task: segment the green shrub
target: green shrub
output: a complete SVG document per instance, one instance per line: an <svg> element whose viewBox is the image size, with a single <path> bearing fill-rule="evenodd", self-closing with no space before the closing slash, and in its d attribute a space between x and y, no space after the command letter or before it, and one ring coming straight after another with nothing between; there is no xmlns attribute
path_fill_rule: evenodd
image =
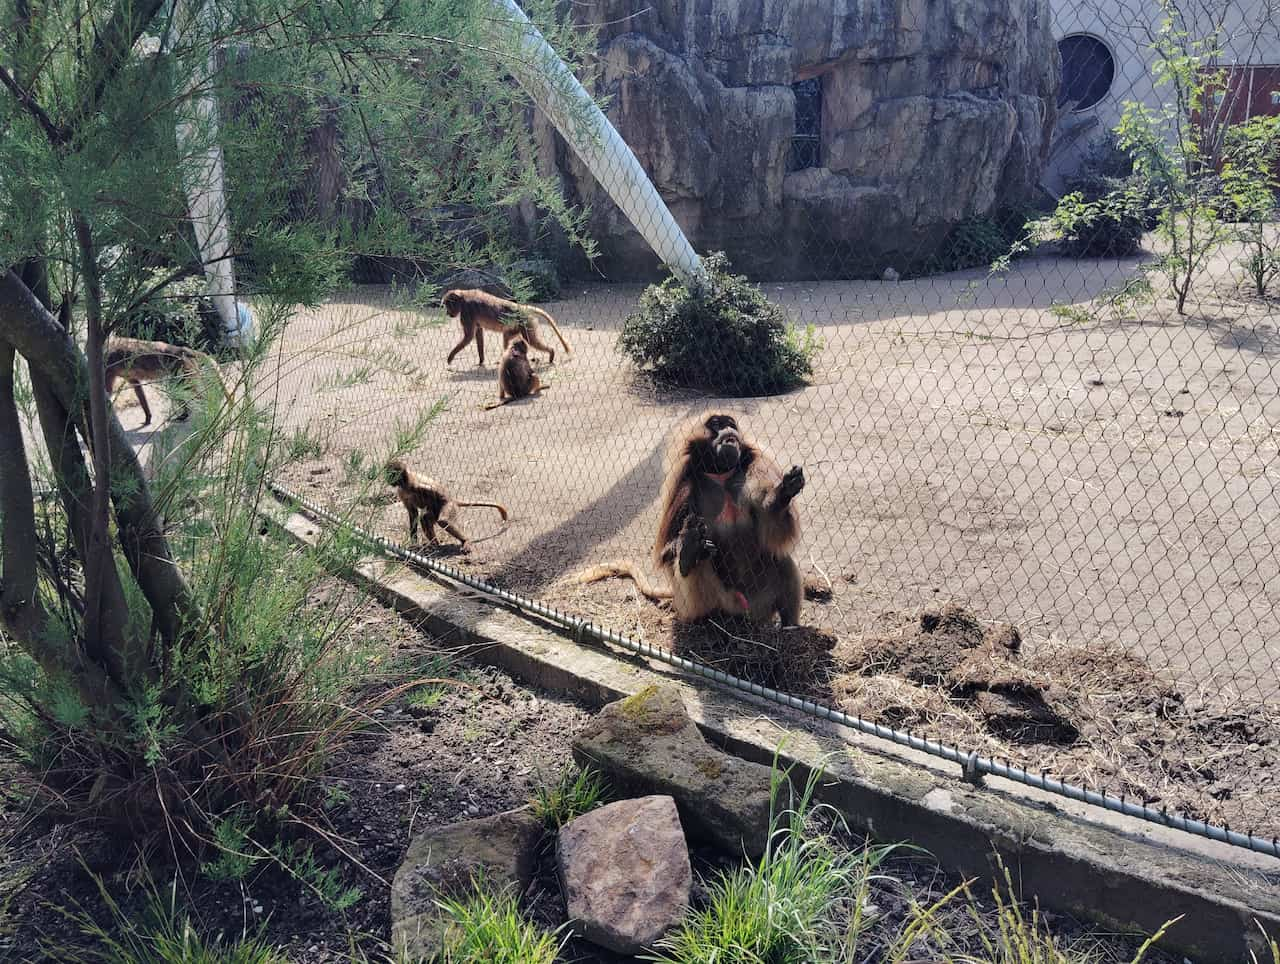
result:
<svg viewBox="0 0 1280 964"><path fill-rule="evenodd" d="M162 292L149 298L124 320L118 330L119 334L128 337L162 341L194 348L208 352L216 349L222 341L222 322L206 292L205 279L197 273L166 285ZM157 282L169 272L157 269L152 283Z"/></svg>
<svg viewBox="0 0 1280 964"><path fill-rule="evenodd" d="M980 267L987 267L1007 253L1012 245L1021 237L1021 223L1015 231L1011 232L1008 225L988 216L980 216L962 220L954 226L937 252L927 265L927 273L942 273Z"/></svg>
<svg viewBox="0 0 1280 964"><path fill-rule="evenodd" d="M1076 258L1126 257L1133 254L1139 249L1143 236L1150 224L1151 190L1145 179L1135 175L1119 178L1093 173L1083 173L1068 182L1069 192L1059 202L1049 219L1065 253Z"/></svg>
<svg viewBox="0 0 1280 964"><path fill-rule="evenodd" d="M820 345L812 327L802 332L786 319L785 314L744 277L728 273L728 259L720 252L703 259L708 280L705 290L694 291L674 277L644 290L638 310L626 319L619 341L620 350L640 368L667 384L733 397L778 394L801 386L812 373L812 358Z"/></svg>
<svg viewBox="0 0 1280 964"><path fill-rule="evenodd" d="M518 300L522 300L532 303L538 303L553 300L559 297L561 289L559 276L554 263L550 261L537 259L529 259L513 263L510 267L508 274L514 292L519 296Z"/></svg>

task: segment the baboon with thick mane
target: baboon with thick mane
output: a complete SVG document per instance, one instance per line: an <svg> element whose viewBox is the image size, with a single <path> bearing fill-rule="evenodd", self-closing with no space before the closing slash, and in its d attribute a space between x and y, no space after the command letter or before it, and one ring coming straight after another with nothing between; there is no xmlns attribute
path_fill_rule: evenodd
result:
<svg viewBox="0 0 1280 964"><path fill-rule="evenodd" d="M464 335L447 356L446 365L474 338L480 366L484 364L484 333L486 329L504 334L504 347L517 337L521 337L531 346L547 353L549 362L554 363L555 351L539 339L536 315L550 325L567 353L572 350L550 314L536 306L523 304L498 297L479 289L451 289L443 296L442 305L449 317L459 319Z"/></svg>
<svg viewBox="0 0 1280 964"><path fill-rule="evenodd" d="M435 528L438 525L465 547L468 539L456 520L458 507L487 507L496 509L504 522L508 519L508 511L505 506L494 502L465 502L456 500L436 481L412 470L401 459L392 459L385 465L385 478L388 484L396 489L399 498L408 513L410 543L417 539L419 520L429 544L438 544Z"/></svg>
<svg viewBox="0 0 1280 964"><path fill-rule="evenodd" d="M761 449L742 435L733 416L712 410L687 424L673 437L660 498L660 521L652 555L653 566L668 576L670 590L651 587L633 561L625 560L594 567L573 578L581 584L613 576L632 577L640 591L651 599L670 599L677 618L694 622L716 612L747 616L762 623L777 613L783 626L798 625L803 591L800 573L790 554L801 532L793 499L804 487L803 470L795 465L784 474Z"/></svg>

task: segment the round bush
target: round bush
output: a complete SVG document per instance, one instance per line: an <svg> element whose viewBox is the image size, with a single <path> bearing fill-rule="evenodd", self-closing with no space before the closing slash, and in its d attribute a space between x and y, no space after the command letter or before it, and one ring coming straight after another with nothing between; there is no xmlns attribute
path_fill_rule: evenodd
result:
<svg viewBox="0 0 1280 964"><path fill-rule="evenodd" d="M703 259L708 281L704 290L694 291L674 277L645 289L637 311L625 320L618 346L640 369L669 384L731 397L777 394L802 386L812 373L812 358L819 345L812 327L802 332L787 320L785 314L744 277L729 273L727 257L721 252Z"/></svg>
<svg viewBox="0 0 1280 964"><path fill-rule="evenodd" d="M1058 209L1058 217L1063 227L1062 246L1065 253L1078 258L1124 257L1135 253L1139 248L1145 231L1149 229L1150 188L1144 180L1135 175L1119 178L1096 174L1085 174L1070 181L1067 186L1070 192ZM1079 205L1075 217L1064 217L1073 200Z"/></svg>

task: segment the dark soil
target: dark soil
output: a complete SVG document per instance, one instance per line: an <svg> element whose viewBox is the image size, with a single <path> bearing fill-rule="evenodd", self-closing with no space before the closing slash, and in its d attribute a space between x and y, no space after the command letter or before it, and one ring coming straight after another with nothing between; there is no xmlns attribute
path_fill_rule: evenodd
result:
<svg viewBox="0 0 1280 964"><path fill-rule="evenodd" d="M377 961L389 932L389 884L412 834L425 828L498 812L525 804L536 786L554 781L571 764L570 739L589 714L581 708L552 694L530 688L495 670L458 661L442 668L440 650L397 615L374 605L353 632L383 641L399 657L415 660L461 685L443 688L434 704L401 697L380 712L377 726L336 754L325 784L331 801L326 810L347 854L316 850L322 864L338 868L347 884L361 887L364 897L345 913L334 912L291 878L277 871L265 872L239 885L217 884L197 874L187 874L178 885L177 902L201 933L235 936L260 929L264 939L301 964L350 960L353 943ZM85 867L99 875L131 920L142 915L146 896L137 883L137 861L103 837L31 821L12 795L6 795L0 815L0 899L8 896L7 930L0 928L0 959L19 961L60 960L81 937L59 908L78 906L101 922L111 920ZM876 946L898 934L914 903L926 906L957 885L929 860L903 852L883 868L889 876L874 887L874 910L880 918L865 940L873 960ZM555 878L551 838L542 847L538 876L523 901L529 917L550 930L564 923L564 909ZM777 646L779 672L787 672L787 652L830 661L831 636L802 632L784 634L791 646ZM695 848L695 900L705 893L705 881L732 865L728 855ZM623 960L577 940L567 943L562 960L606 964ZM942 914L962 943L973 935L973 952L982 952L960 902ZM1127 960L1137 943L1121 937L1099 942L1099 960ZM1066 941L1088 933L1069 918L1048 917L1057 935ZM166 894L174 875L153 857L151 875ZM1240 741L1255 736L1249 720L1234 721ZM993 913L989 900L979 906L983 914Z"/></svg>

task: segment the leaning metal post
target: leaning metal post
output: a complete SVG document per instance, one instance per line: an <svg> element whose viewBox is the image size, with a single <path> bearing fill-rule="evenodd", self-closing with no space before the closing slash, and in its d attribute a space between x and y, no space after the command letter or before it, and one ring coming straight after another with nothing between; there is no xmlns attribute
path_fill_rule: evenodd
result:
<svg viewBox="0 0 1280 964"><path fill-rule="evenodd" d="M503 50L512 50L511 72L654 251L689 286L700 286L706 278L701 260L628 145L575 76L513 0L490 0L502 14L492 28Z"/></svg>

